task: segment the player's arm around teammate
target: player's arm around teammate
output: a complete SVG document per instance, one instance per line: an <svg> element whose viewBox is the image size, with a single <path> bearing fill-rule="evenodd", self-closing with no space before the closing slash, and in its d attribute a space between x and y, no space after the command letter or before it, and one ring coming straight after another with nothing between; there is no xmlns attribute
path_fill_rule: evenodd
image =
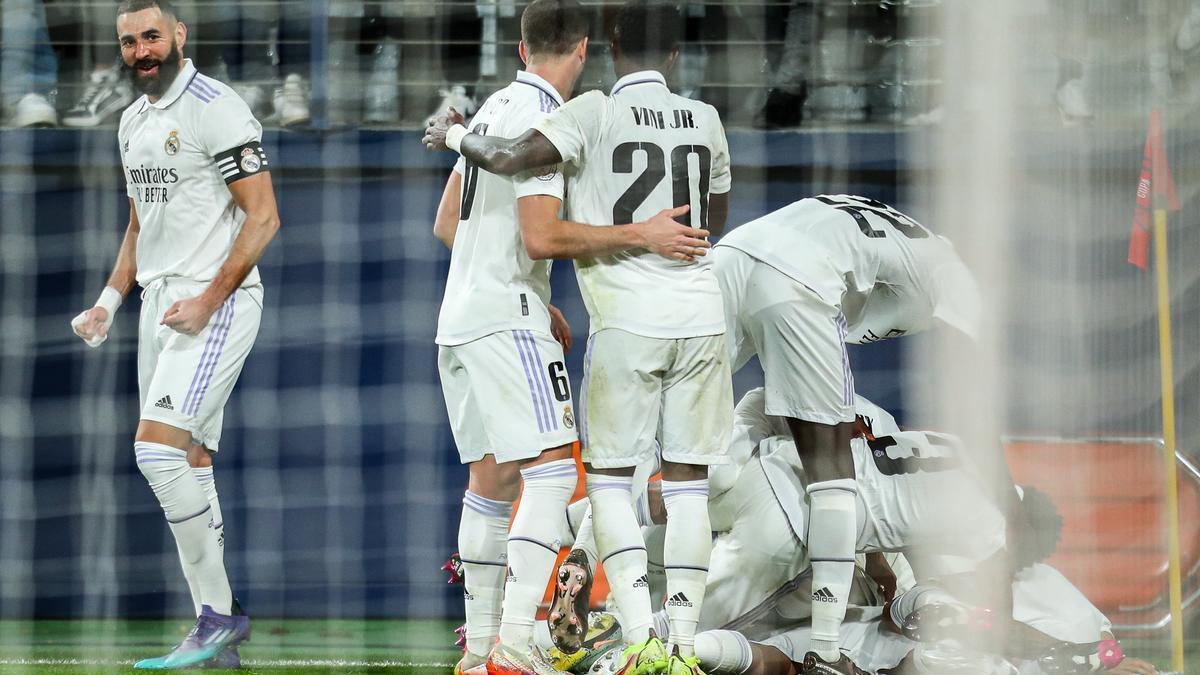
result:
<svg viewBox="0 0 1200 675"><path fill-rule="evenodd" d="M532 195L519 199L522 236L531 259L559 259L603 256L631 249L643 248L667 258L690 262L706 253L710 245L706 237L719 234L728 212L728 194L714 195L710 204L710 224L719 223L721 227L715 230L696 229L675 221L688 213L689 206L665 209L645 221L632 223L618 223L611 227L599 228L559 218L562 200L546 195ZM560 164L563 159L557 148L539 131L531 129L515 140L466 132L462 115L452 108L431 122L422 143L432 150L456 150L465 158L490 173L510 175ZM447 145L447 133L463 143ZM435 233L441 239L449 229L435 227Z"/></svg>
<svg viewBox="0 0 1200 675"><path fill-rule="evenodd" d="M598 228L560 218L561 200L547 195L534 195L519 199L522 234L528 254L533 260L604 256L633 248L645 248L664 257L689 262L705 254L710 245L706 238L711 232L682 225L673 219L686 215L690 207L685 206L661 211L645 221ZM530 130L517 139L496 138L471 133L469 146L461 149L464 157L491 173L511 175L539 167L559 164L562 159L557 149L538 131ZM430 150L456 149L445 144L445 133L454 126L464 130L462 116L452 108L447 113L434 118L423 141ZM439 206L439 217L434 234L445 243L454 237L449 221L441 219ZM727 195L722 195L713 211L728 213ZM503 153L505 161L496 159ZM447 198L444 192L443 207Z"/></svg>

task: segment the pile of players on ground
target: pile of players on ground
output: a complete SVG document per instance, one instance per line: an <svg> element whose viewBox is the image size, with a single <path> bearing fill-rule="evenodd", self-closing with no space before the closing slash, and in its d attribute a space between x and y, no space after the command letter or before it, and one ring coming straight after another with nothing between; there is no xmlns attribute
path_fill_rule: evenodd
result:
<svg viewBox="0 0 1200 675"><path fill-rule="evenodd" d="M523 10L521 54L526 66L511 85L491 95L469 123L452 110L431 120L422 143L461 154L440 200L434 231L452 253L438 325L439 373L456 446L470 473L458 538L465 584L465 652L454 671L463 675L540 675L568 670L623 675L785 674L850 675L884 672L1012 673L1016 663L1054 673L1112 666L1127 673L1153 673L1151 666L1122 656L1104 618L1063 577L1040 562L1053 552L1061 525L1044 495L1014 486L995 447L961 449L950 435L900 431L889 414L857 397L846 344L875 342L942 326L946 341L979 336L983 304L970 272L950 242L886 203L856 195L823 195L799 200L724 233L734 187L730 146L714 107L670 92L667 76L679 56L683 17L670 3L630 0L616 13L609 49L618 79L608 94L594 90L571 98L588 52L588 20L575 0L534 0ZM550 305L549 259L573 259L590 321L579 410L574 409L563 356L571 341L564 318ZM597 564L603 563L617 615L588 615L589 587ZM763 370L765 386L734 405L731 375L756 356ZM579 440L590 500L568 508L578 478L570 446ZM536 605L553 573L557 589L539 640L534 639ZM575 550L555 572L559 544L574 540Z"/></svg>
<svg viewBox="0 0 1200 675"><path fill-rule="evenodd" d="M859 488L857 559L849 609L841 629L841 646L859 668L872 673L1053 674L1108 672L1155 673L1153 665L1124 655L1107 619L1062 573L1041 561L1053 552L1062 522L1049 497L1030 487L1016 487L1012 524L993 500L973 459L953 435L900 429L892 415L860 396L856 397L857 424L852 449ZM804 474L791 433L782 419L765 414L763 389L749 391L737 405L731 455L736 462L712 470L709 509L715 536L695 651L704 672L715 674L794 675L810 643L811 587L812 568L805 542ZM588 611L587 601L598 558L591 525L591 513L587 498L571 504L563 540L573 548L558 570L550 618L534 634L560 671L606 675L615 672L622 650L620 617L614 612ZM662 549L665 517L656 465L643 465L635 478L637 511L650 558L649 587L656 606L666 605ZM654 630L664 640L671 638L665 609L656 613ZM447 566L456 576L462 568L454 558ZM580 594L564 593L582 581Z"/></svg>

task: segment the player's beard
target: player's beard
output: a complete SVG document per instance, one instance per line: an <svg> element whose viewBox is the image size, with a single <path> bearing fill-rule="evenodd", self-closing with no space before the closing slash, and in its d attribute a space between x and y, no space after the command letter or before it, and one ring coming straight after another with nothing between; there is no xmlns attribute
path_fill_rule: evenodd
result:
<svg viewBox="0 0 1200 675"><path fill-rule="evenodd" d="M132 65L122 64L124 70L135 88L143 93L153 97L161 96L170 86L181 71L182 58L173 39L170 48L164 60L150 59L144 59L136 62ZM158 71L151 75L143 75L140 68L158 65Z"/></svg>

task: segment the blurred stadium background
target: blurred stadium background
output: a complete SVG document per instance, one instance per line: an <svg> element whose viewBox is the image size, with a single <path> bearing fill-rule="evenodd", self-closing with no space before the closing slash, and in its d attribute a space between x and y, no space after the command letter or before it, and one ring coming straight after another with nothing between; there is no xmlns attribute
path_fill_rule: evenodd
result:
<svg viewBox="0 0 1200 675"><path fill-rule="evenodd" d="M988 329L981 351L965 355L933 335L851 349L859 390L910 424L932 423L984 445L1009 436L1017 475L1054 495L1068 522L1057 562L1127 634L1140 635L1161 665L1169 663L1166 530L1156 276L1126 262L1150 110L1160 108L1180 208L1170 215L1171 287L1185 609L1194 609L1200 583L1200 265L1200 170L1200 52L1184 29L1200 32L1200 4L1185 0L1009 0L992 3L928 0L686 1L687 39L673 82L677 91L717 104L726 122L735 165L731 227L807 195L845 192L880 198L954 240L986 288ZM451 156L427 154L419 143L421 123L444 99L480 101L512 78L521 3L513 0L357 2L342 0L223 2L180 2L191 32L187 50L207 74L236 81L264 118L283 228L260 265L267 293L262 331L228 408L216 475L226 521L227 563L235 590L254 616L288 619L454 619L462 600L437 569L453 549L466 471L457 463L438 385L433 335L449 254L429 233ZM104 285L128 214L112 117L79 113L79 103L108 81L92 77L115 59L111 2L3 0L0 76L6 125L0 135L0 602L0 619L186 618L191 610L168 531L129 449L137 415L134 297L119 314L106 347L88 351L67 325ZM584 2L594 9L591 53L582 88L605 88L615 80L604 39L616 2ZM588 328L570 264L558 263L553 292L578 337ZM28 632L0 630L6 654L21 654ZM582 344L569 354L570 377L579 385ZM734 381L739 394L759 379L749 367ZM30 92L54 106L54 126Z"/></svg>

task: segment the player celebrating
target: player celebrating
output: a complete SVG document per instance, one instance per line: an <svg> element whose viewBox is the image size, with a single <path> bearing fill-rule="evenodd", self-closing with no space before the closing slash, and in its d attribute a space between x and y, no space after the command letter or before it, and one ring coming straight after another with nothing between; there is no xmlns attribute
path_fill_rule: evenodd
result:
<svg viewBox="0 0 1200 675"><path fill-rule="evenodd" d="M183 53L188 30L168 0L124 0L117 10L117 29L124 66L142 96L123 113L118 132L130 203L130 220L112 273L96 305L71 321L75 332L94 348L106 339L115 311L136 283L144 289L139 330L138 357L141 412L134 445L138 465L159 500L175 540L199 618L180 646L164 657L140 661L136 668L173 669L207 665L235 668L239 662L236 646L250 637L250 623L233 597L224 567L222 522L210 457L218 448L224 406L255 339L260 323L263 291L256 264L280 225L259 126L244 102L227 85L199 74Z"/></svg>
<svg viewBox="0 0 1200 675"><path fill-rule="evenodd" d="M606 226L625 224L664 209L695 227L696 245L670 262L640 249L617 252L573 249L576 238L564 235L558 254L575 256L578 277L591 320L583 390L582 442L597 542L629 640L620 672L696 671L692 640L702 604L711 540L707 509L707 466L722 463L731 425L732 397L718 287L701 238L724 227L730 184L728 149L720 119L712 106L671 94L663 76L677 60L682 20L677 8L636 0L621 7L611 47L618 79L610 95L590 91L565 105L515 140L470 133L443 116L427 129L426 145L439 150L445 143L485 170L505 174L566 162L571 197L567 204L570 223L547 217L545 227L552 232L577 232L581 244L614 229ZM666 568L672 640L680 655L672 658L651 631L651 609L646 579L647 559L630 496L634 466L656 454L656 437L661 440L667 524ZM583 587L573 579L563 594L578 595Z"/></svg>
<svg viewBox="0 0 1200 675"><path fill-rule="evenodd" d="M979 301L974 281L949 243L885 204L861 197L838 195L806 198L737 228L721 241L713 255L725 305L729 346L735 372L757 353L765 374L766 413L786 418L810 481L806 493L809 504L808 542L813 564L813 616L811 673L854 673L854 665L838 650L838 628L844 615L854 562L856 484L852 457L847 451L853 427L854 383L844 342L866 343L918 332L939 320L973 336L978 322Z"/></svg>
<svg viewBox="0 0 1200 675"><path fill-rule="evenodd" d="M470 479L459 529L459 550L465 571L466 651L455 672L486 671L490 673L535 673L541 668L529 645L537 607L556 558L558 523L578 480L570 446L577 437L563 354L570 338L560 314L550 304L550 263L527 256L517 216L517 197L538 194L563 197L563 177L557 173L508 178L482 172L459 159L448 181L437 215L435 234L452 250L451 263L438 323L439 369L448 412L461 460L469 465ZM572 0L535 0L522 12L520 54L527 65L514 82L490 96L473 120L477 130L510 135L522 133L569 97L586 57L588 21L581 7ZM519 493L523 498L509 533L510 512Z"/></svg>

